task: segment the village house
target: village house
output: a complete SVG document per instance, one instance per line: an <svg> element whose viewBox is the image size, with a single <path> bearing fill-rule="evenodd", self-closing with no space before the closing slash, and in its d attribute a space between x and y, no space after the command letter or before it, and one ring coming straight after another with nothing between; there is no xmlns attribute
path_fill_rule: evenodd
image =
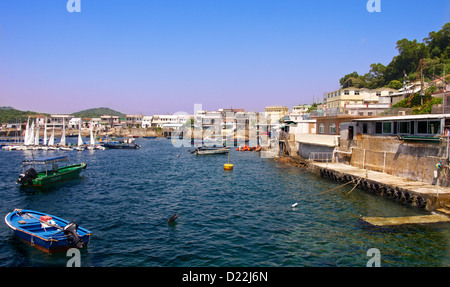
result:
<svg viewBox="0 0 450 287"><path fill-rule="evenodd" d="M450 114L428 114L419 115L384 117L378 117L354 119L340 124L340 138L339 147L334 152L335 159L341 162L364 169L379 171L417 181L421 181L429 183L435 183L434 172L438 163L448 167L449 150L448 139L450 124ZM448 186L449 181L442 177L442 184Z"/></svg>

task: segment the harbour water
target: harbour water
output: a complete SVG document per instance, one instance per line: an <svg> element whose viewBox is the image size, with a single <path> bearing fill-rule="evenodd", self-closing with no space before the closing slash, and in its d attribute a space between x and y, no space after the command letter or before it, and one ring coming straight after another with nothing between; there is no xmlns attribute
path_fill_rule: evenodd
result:
<svg viewBox="0 0 450 287"><path fill-rule="evenodd" d="M0 214L4 215L16 208L37 210L74 221L93 232L89 248L81 250L81 266L116 267L134 266L145 267L220 267L359 266L364 267L371 258L367 256L368 249L377 248L380 252L381 266L450 266L450 225L446 224L376 228L359 221L360 216L401 216L426 214L422 210L395 202L358 189L346 195L352 186L324 193L323 192L341 184L324 179L305 170L283 164L271 159L260 158L258 153L230 151L230 162L235 165L233 171L223 171L223 165L228 159L226 155L196 156L190 152L193 148L175 148L168 139L137 139L140 149L134 150L74 151L33 151L34 157L68 154L72 163L87 162L87 169L81 173L81 178L50 188L38 190L20 188L14 183L21 171L21 161L32 156L31 151L0 151L2 170L0 174ZM47 254L21 242L5 224L0 223L0 266L66 266L68 259L65 253ZM166 222L175 212L179 217L170 225Z"/></svg>

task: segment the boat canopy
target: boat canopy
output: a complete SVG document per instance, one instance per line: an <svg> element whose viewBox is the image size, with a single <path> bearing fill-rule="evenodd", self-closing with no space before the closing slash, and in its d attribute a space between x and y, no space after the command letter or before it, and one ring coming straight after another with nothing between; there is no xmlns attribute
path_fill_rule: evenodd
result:
<svg viewBox="0 0 450 287"><path fill-rule="evenodd" d="M68 161L68 157L66 156L60 156L56 157L43 157L27 160L22 161L23 166L24 165L41 164L49 164L59 162Z"/></svg>

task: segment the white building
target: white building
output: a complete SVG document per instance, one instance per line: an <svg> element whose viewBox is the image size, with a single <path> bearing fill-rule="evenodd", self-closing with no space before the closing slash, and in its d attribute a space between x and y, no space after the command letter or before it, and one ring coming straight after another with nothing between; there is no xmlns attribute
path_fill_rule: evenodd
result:
<svg viewBox="0 0 450 287"><path fill-rule="evenodd" d="M166 125L171 125L175 124L178 125L182 125L186 123L186 121L191 119L192 117L188 115L154 115L151 124L152 127L157 127L162 128Z"/></svg>
<svg viewBox="0 0 450 287"><path fill-rule="evenodd" d="M152 126L152 124L153 116L143 116L142 121L142 128L148 128Z"/></svg>
<svg viewBox="0 0 450 287"><path fill-rule="evenodd" d="M324 99L323 99L326 109L335 108L345 108L350 107L353 105L383 104L385 104L388 109L390 107L386 104L390 104L390 97L398 91L390 88L381 88L370 90L372 89L362 88L348 87L324 94Z"/></svg>

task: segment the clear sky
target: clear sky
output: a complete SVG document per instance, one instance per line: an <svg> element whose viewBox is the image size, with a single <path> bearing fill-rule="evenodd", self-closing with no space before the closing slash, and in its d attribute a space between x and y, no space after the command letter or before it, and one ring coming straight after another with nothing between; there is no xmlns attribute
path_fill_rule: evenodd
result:
<svg viewBox="0 0 450 287"><path fill-rule="evenodd" d="M371 63L388 64L396 54L396 42L402 38L422 40L432 31L438 31L450 18L450 0L380 0L381 12L369 13L366 8L367 0L331 0L315 1L281 0L81 0L81 13L69 13L66 8L67 0L1 0L0 5L0 106L11 106L17 109L51 113L70 113L94 107L108 107L124 113L149 115L182 112L193 113L194 104L202 104L205 110L234 107L258 112L270 105L285 105L310 104L315 99L322 99L323 92L339 89L339 78L356 70L360 74L368 73Z"/></svg>

